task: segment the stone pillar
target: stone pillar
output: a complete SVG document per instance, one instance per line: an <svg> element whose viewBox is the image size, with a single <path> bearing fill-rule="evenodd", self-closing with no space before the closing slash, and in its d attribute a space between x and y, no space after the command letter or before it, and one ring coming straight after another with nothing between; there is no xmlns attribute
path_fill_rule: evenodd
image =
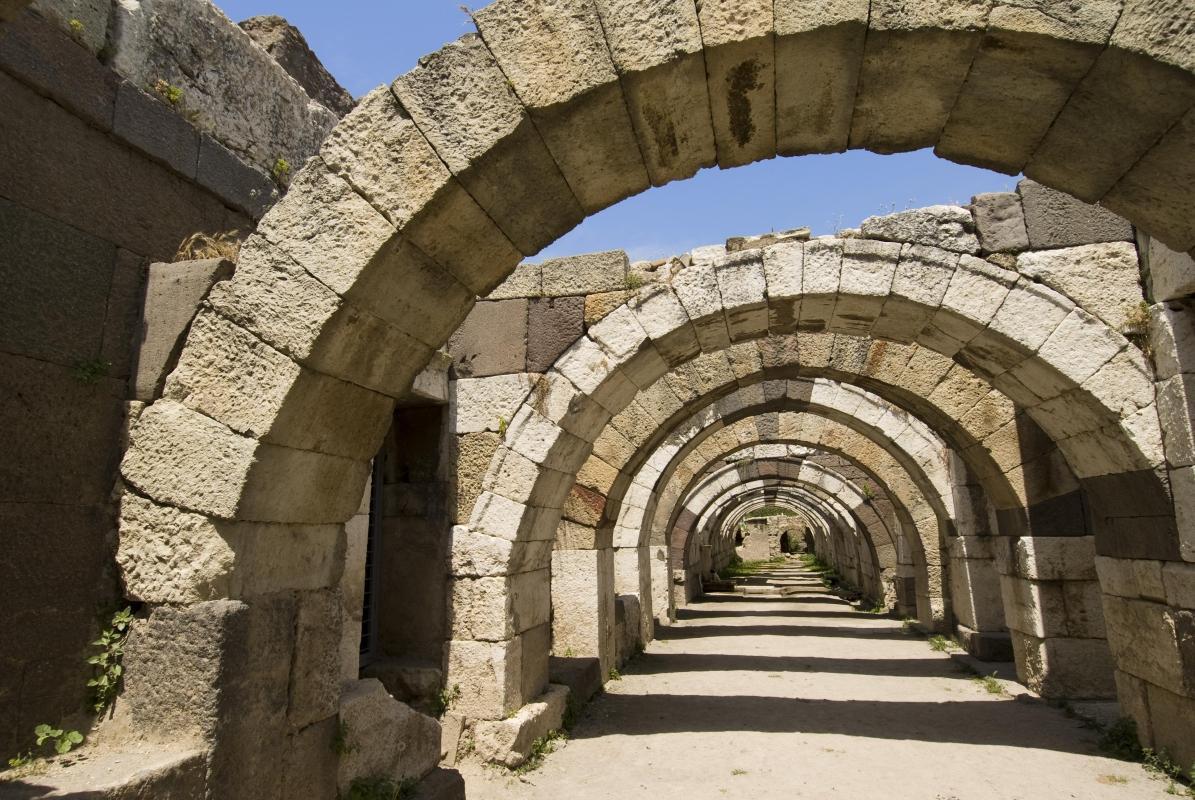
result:
<svg viewBox="0 0 1195 800"><path fill-rule="evenodd" d="M959 536L949 540L950 572L950 590L958 640L971 655L986 661L1013 661L1012 643L1005 625L1004 609L1001 591L1001 578L995 563L995 539L990 536Z"/></svg>
<svg viewBox="0 0 1195 800"><path fill-rule="evenodd" d="M611 547L591 550L555 550L552 555L552 650L554 655L572 657L598 657L604 675L615 665L616 653L614 622L615 609L614 552Z"/></svg>
<svg viewBox="0 0 1195 800"><path fill-rule="evenodd" d="M651 586L651 596L650 609L656 624L667 626L674 620L675 614L672 605L672 594L671 590L672 582L669 564L669 548L664 545L654 545L648 548L649 567Z"/></svg>
<svg viewBox="0 0 1195 800"><path fill-rule="evenodd" d="M1100 587L1095 572L1093 537L1040 537L1003 538L997 541L997 565L1001 578L1006 623L1010 631L1020 681L1044 697L1071 698L1109 698L1115 696L1112 659L1107 640Z"/></svg>
<svg viewBox="0 0 1195 800"><path fill-rule="evenodd" d="M360 656L367 543L371 509L372 479L367 483L358 512L345 524L346 538L345 565L340 584L343 623L340 645L340 675L343 682L355 681L359 678L360 666Z"/></svg>

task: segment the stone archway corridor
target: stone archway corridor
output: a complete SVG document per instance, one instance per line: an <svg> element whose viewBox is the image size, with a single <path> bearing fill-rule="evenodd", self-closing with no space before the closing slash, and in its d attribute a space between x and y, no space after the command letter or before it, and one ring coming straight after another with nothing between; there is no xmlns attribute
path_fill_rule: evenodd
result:
<svg viewBox="0 0 1195 800"><path fill-rule="evenodd" d="M819 578L795 560L760 571L749 583L799 586L797 594L779 596L714 593L693 604L579 715L569 736L534 769L518 774L470 762L462 764L471 800L602 800L613 797L684 799L878 797L924 800L1032 800L1066 798L1133 800L1169 797L1167 783L1136 764L1115 760L1099 752L1097 734L1081 720L1028 694L1015 681L997 681L1004 694L992 694L958 658L932 649L924 637L905 632L900 621L863 612L823 589Z"/></svg>

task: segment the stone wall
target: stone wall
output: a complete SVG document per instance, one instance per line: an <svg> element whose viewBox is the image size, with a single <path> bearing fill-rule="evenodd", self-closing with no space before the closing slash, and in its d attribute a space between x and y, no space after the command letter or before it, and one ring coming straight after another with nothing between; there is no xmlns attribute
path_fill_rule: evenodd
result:
<svg viewBox="0 0 1195 800"><path fill-rule="evenodd" d="M39 0L0 24L0 241L0 410L10 440L0 470L0 525L9 554L0 567L0 607L4 607L6 635L0 653L0 756L30 745L33 726L77 717L91 672L83 661L99 624L120 606L122 592L115 572L116 513L111 500L143 331L142 309L149 263L174 261L182 243L195 233L248 232L281 192L270 171L279 157L297 166L315 149L337 117L311 101L271 58L209 4L200 0L115 5L105 0ZM182 91L177 103L153 89L159 78ZM197 41L219 40L214 50L192 48ZM203 87L186 77L191 71L213 82ZM168 291L160 302L176 302Z"/></svg>

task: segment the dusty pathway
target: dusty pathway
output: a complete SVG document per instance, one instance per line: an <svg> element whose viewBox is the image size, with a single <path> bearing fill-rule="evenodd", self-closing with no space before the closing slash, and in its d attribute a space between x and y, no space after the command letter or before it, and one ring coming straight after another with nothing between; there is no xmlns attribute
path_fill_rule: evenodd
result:
<svg viewBox="0 0 1195 800"><path fill-rule="evenodd" d="M679 624L667 630L584 713L565 744L521 780L495 768L465 766L470 800L501 798L553 800L772 798L887 798L891 800L1042 800L1065 798L1133 800L1168 797L1163 782L1150 778L1141 767L1098 756L1091 733L1057 710L1035 702L989 694L922 639L904 635L898 622L858 612L830 595L805 593L785 598L725 596L690 607ZM775 578L810 578L794 569L779 569Z"/></svg>

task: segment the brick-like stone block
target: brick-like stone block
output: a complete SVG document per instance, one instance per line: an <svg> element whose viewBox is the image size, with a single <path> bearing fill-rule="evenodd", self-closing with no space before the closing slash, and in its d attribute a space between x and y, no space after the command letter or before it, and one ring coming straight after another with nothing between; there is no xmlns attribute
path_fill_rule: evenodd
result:
<svg viewBox="0 0 1195 800"><path fill-rule="evenodd" d="M27 208L0 199L0 282L5 288L4 313L0 314L0 350L58 362L69 366L97 358L102 348L108 297L116 262L116 250L113 245Z"/></svg>
<svg viewBox="0 0 1195 800"><path fill-rule="evenodd" d="M113 129L116 135L188 178L195 178L199 151L199 134L193 126L163 101L152 97L126 81L119 87Z"/></svg>
<svg viewBox="0 0 1195 800"><path fill-rule="evenodd" d="M540 298L529 301L526 371L534 373L547 371L561 354L583 334L586 298L579 296Z"/></svg>
<svg viewBox="0 0 1195 800"><path fill-rule="evenodd" d="M1016 187L1023 204L1027 231L1032 249L1050 249L1108 242L1131 241L1133 237L1131 226L1126 220L1103 208L1085 203L1067 194L1049 188L1031 180L1024 180Z"/></svg>
<svg viewBox="0 0 1195 800"><path fill-rule="evenodd" d="M218 258L183 262L150 264L147 275L145 299L141 323L142 332L137 354L133 391L134 399L151 401L160 395L166 378L176 364L184 337L202 302L214 284L232 277L235 267L231 262Z"/></svg>
<svg viewBox="0 0 1195 800"><path fill-rule="evenodd" d="M466 319L449 340L447 349L453 360L453 371L456 377L480 377L523 372L526 363L527 339L528 301L524 299L511 299L502 301L477 303Z"/></svg>
<svg viewBox="0 0 1195 800"><path fill-rule="evenodd" d="M536 740L559 728L562 723L569 692L565 686L549 685L547 691L534 702L524 706L515 716L504 720L479 722L475 728L476 746L478 754L485 760L512 768L517 767L526 761Z"/></svg>
<svg viewBox="0 0 1195 800"><path fill-rule="evenodd" d="M1142 251L1147 268L1153 299L1159 302L1187 297L1195 294L1195 258L1190 254L1173 251L1157 240L1147 236L1142 236L1139 247Z"/></svg>
<svg viewBox="0 0 1195 800"><path fill-rule="evenodd" d="M545 261L541 266L542 274L542 291L544 296L586 295L628 289L627 276L630 265L626 252L618 250L594 253Z"/></svg>
<svg viewBox="0 0 1195 800"><path fill-rule="evenodd" d="M198 147L196 182L215 193L223 200L258 221L279 197L277 186L263 170L245 161L211 137L201 134Z"/></svg>
<svg viewBox="0 0 1195 800"><path fill-rule="evenodd" d="M1030 244L1020 196L1013 192L983 194L973 197L971 207L976 224L977 234L982 250L989 253L1015 253L1029 249Z"/></svg>
<svg viewBox="0 0 1195 800"><path fill-rule="evenodd" d="M0 29L0 68L22 79L102 131L111 129L120 77L62 31L49 22L33 14L16 14L16 21Z"/></svg>

